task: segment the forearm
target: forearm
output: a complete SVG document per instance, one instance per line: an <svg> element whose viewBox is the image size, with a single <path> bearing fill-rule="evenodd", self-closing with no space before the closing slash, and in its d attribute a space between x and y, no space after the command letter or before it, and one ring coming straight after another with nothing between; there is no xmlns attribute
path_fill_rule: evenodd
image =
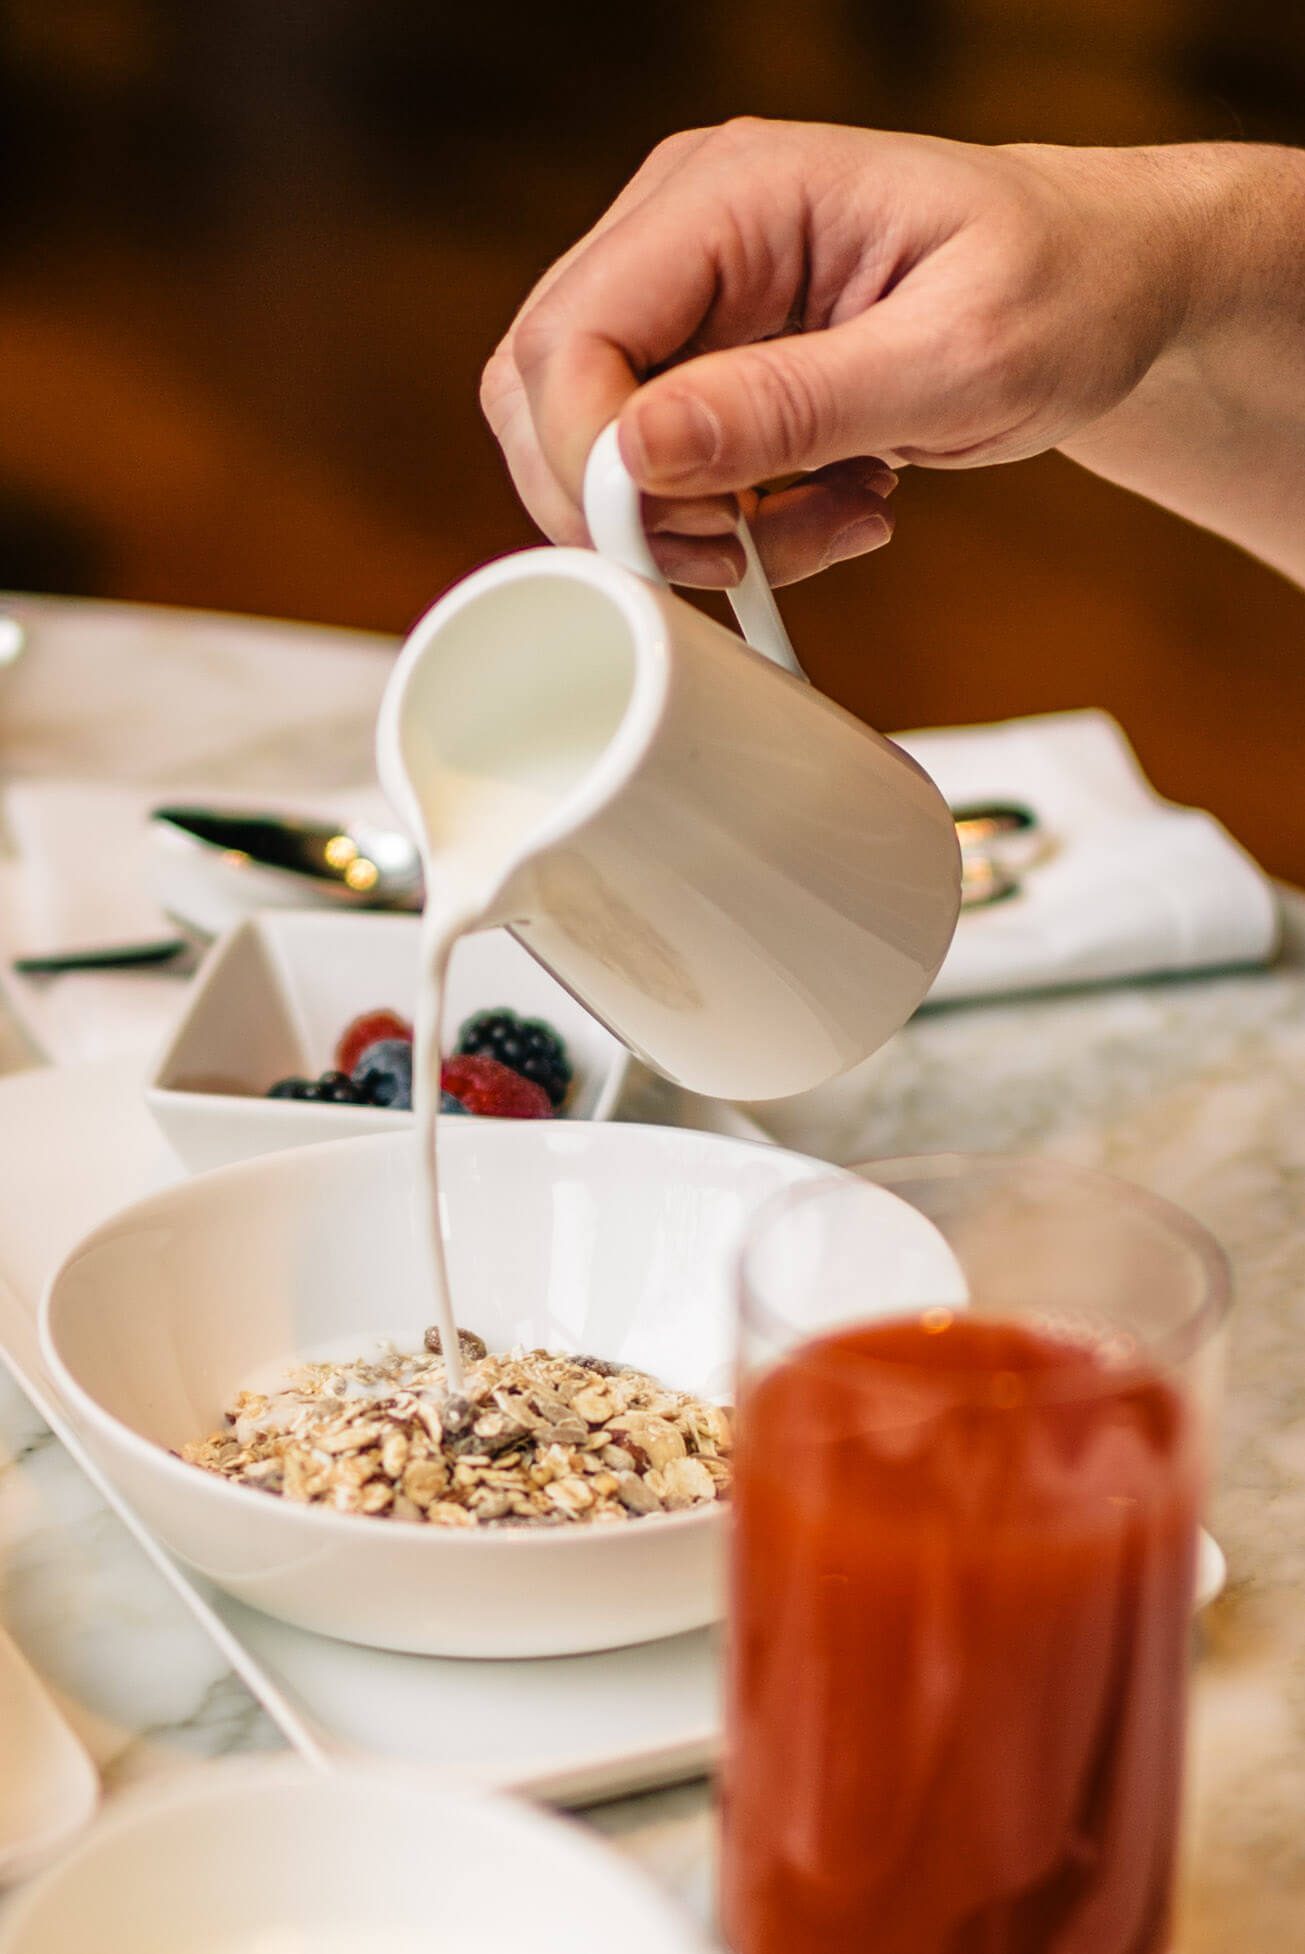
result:
<svg viewBox="0 0 1305 1954"><path fill-rule="evenodd" d="M1095 473L1129 488L1232 540L1305 585L1305 152L1259 146L1205 145L1153 152L1179 212L1183 244L1177 274L1183 282L1183 323L1140 382L1121 404L1062 444L1062 451Z"/></svg>

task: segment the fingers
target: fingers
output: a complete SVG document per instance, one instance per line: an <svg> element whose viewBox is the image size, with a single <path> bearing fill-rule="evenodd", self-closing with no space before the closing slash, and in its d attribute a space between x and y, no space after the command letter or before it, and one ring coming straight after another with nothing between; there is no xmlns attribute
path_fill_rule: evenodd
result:
<svg viewBox="0 0 1305 1954"><path fill-rule="evenodd" d="M555 544L582 545L590 541L584 519L575 501L563 490L544 457L535 434L527 400L513 359L501 349L485 368L480 395L482 411L503 452L517 493L534 521Z"/></svg>
<svg viewBox="0 0 1305 1954"><path fill-rule="evenodd" d="M636 481L650 494L686 496L728 492L789 471L816 471L850 455L896 451L904 434L921 428L921 414L939 418L949 413L954 387L945 367L938 325L926 316L915 325L891 297L855 319L823 330L707 353L649 381L625 406L621 418L621 451Z"/></svg>
<svg viewBox="0 0 1305 1954"><path fill-rule="evenodd" d="M887 501L897 484L897 476L879 458L869 457L836 464L775 493L742 497L768 580L776 586L795 582L833 564L881 547L892 535L893 517ZM653 555L670 582L696 588L731 588L741 579L744 566L742 547L734 538L734 498L678 503L649 500L645 503Z"/></svg>
<svg viewBox="0 0 1305 1954"><path fill-rule="evenodd" d="M581 501L585 464L598 431L619 416L622 454L646 497L655 556L674 580L718 587L738 579L743 557L725 522L726 499L778 474L801 474L803 482L768 498L758 517L759 546L775 581L787 581L886 541L891 526L883 496L857 463L833 473L848 457L882 455L964 466L990 441L1001 404L982 399L982 363L1006 371L981 316L974 331L976 273L955 197L929 217L914 258L892 228L893 199L882 173L826 170L824 204L814 197L810 147L852 140L828 131L791 133L786 147L764 127L693 132L658 151L582 243L543 278L487 372L482 397L522 497L550 536L565 543L586 540ZM677 518L666 504L693 504ZM907 175L921 166L913 145Z"/></svg>
<svg viewBox="0 0 1305 1954"><path fill-rule="evenodd" d="M513 334L512 351L525 390L539 445L563 490L578 502L588 453L601 427L616 416L642 380L696 345L754 339L783 330L801 299L806 279L805 200L799 177L775 172L763 150L742 159L728 154L713 135L639 202L601 232L521 318ZM669 480L659 484L678 494L681 485Z"/></svg>
<svg viewBox="0 0 1305 1954"><path fill-rule="evenodd" d="M761 499L751 526L769 582L777 587L795 582L838 563L879 549L891 539L895 520L887 499L898 484L896 474L875 458L832 465L798 485Z"/></svg>
<svg viewBox="0 0 1305 1954"><path fill-rule="evenodd" d="M715 589L732 588L740 582L744 574L745 562L742 546L735 537L707 540L670 535L650 539L652 554L663 574L671 584L688 588Z"/></svg>
<svg viewBox="0 0 1305 1954"><path fill-rule="evenodd" d="M745 565L742 547L737 539L738 501L733 495L672 501L645 496L643 503L644 524L655 561L670 583L702 588L729 588L740 580Z"/></svg>

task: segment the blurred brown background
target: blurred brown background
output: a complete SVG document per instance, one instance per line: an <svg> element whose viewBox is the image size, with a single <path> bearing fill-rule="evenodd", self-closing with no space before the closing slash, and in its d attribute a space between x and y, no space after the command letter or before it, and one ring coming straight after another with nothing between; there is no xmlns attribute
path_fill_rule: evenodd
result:
<svg viewBox="0 0 1305 1954"><path fill-rule="evenodd" d="M1106 142L1247 137L1305 141L1305 7L1300 0L664 0L640 11L591 0L503 0L484 8L393 0L0 0L0 585L211 606L401 629L455 575L531 536L477 415L480 363L534 275L591 220L660 134L738 112L867 122L974 138ZM1293 789L1305 704L1305 596L1221 544L1052 459L969 475L908 475L897 495L899 536L890 550L785 595L789 623L817 681L885 729L1092 703L1117 712L1164 791L1212 806L1272 868L1305 881L1305 811Z"/></svg>

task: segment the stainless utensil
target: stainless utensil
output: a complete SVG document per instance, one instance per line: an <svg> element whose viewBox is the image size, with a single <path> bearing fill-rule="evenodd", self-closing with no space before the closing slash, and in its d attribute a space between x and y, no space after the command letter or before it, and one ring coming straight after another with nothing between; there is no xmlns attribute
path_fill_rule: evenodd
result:
<svg viewBox="0 0 1305 1954"><path fill-rule="evenodd" d="M264 871L314 883L324 898L357 907L415 910L421 907L422 886L419 860L414 846L401 834L362 823L346 826L268 814L238 814L187 806L165 806L154 809L150 818L204 851L221 858L223 868L236 873Z"/></svg>
<svg viewBox="0 0 1305 1954"><path fill-rule="evenodd" d="M203 946L193 938L179 936L140 942L78 948L23 956L12 960L14 973L26 976L53 976L72 972L166 967L170 974L183 975L193 970Z"/></svg>
<svg viewBox="0 0 1305 1954"><path fill-rule="evenodd" d="M15 663L25 647L26 635L23 625L12 614L0 612L0 668Z"/></svg>
<svg viewBox="0 0 1305 1954"><path fill-rule="evenodd" d="M1048 852L1049 840L1035 813L1023 803L993 801L957 806L952 810L962 854L961 909L973 909L1005 900L1020 893L1020 873L1031 867Z"/></svg>
<svg viewBox="0 0 1305 1954"><path fill-rule="evenodd" d="M982 853L962 852L961 907L963 911L1000 902L1018 894L1021 888L1017 878L1001 865Z"/></svg>

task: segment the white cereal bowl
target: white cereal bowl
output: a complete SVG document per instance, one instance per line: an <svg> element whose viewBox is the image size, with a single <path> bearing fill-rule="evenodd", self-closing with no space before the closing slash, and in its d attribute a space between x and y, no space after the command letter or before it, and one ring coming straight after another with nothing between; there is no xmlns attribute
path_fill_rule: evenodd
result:
<svg viewBox="0 0 1305 1954"><path fill-rule="evenodd" d="M475 1948L478 1954L570 1954L610 1942L629 1954L706 1954L692 1925L626 1863L575 1824L500 1798L453 1789L417 1771L357 1767L325 1773L297 1760L277 1758L206 1764L202 1771L128 1792L116 1801L79 1848L12 1902L0 1931L0 1954L309 1954L414 1954L433 1948Z"/></svg>
<svg viewBox="0 0 1305 1954"><path fill-rule="evenodd" d="M208 952L185 1009L146 1085L146 1104L184 1165L195 1172L299 1145L410 1128L412 1114L392 1110L267 1099L266 1091L279 1077L314 1076L333 1066L335 1042L347 1024L363 1011L390 1007L412 1020L417 1002L419 919L413 915L264 911L235 926ZM497 928L465 938L452 957L443 1031L451 1039L467 1016L498 1004L550 1021L567 1043L575 1074L564 1116L584 1120L609 1118L624 1082L629 1054L507 931Z"/></svg>
<svg viewBox="0 0 1305 1954"><path fill-rule="evenodd" d="M576 1653L656 1639L711 1623L721 1613L723 1510L709 1506L614 1526L450 1531L307 1507L222 1480L171 1456L171 1450L220 1426L222 1410L241 1386L318 1353L367 1355L382 1338L416 1349L431 1315L419 1229L416 1148L401 1134L300 1149L196 1178L146 1200L97 1229L63 1264L42 1304L41 1335L50 1369L92 1452L149 1525L180 1557L245 1602L308 1629L368 1645L451 1656L512 1658ZM518 1343L619 1359L711 1399L731 1395L734 1249L746 1219L773 1192L835 1170L782 1150L667 1127L449 1120L441 1131L443 1195L453 1296L462 1322L500 1350ZM957 1293L955 1262L928 1220L884 1190L862 1183L876 1246L866 1268L866 1292L885 1311Z"/></svg>

